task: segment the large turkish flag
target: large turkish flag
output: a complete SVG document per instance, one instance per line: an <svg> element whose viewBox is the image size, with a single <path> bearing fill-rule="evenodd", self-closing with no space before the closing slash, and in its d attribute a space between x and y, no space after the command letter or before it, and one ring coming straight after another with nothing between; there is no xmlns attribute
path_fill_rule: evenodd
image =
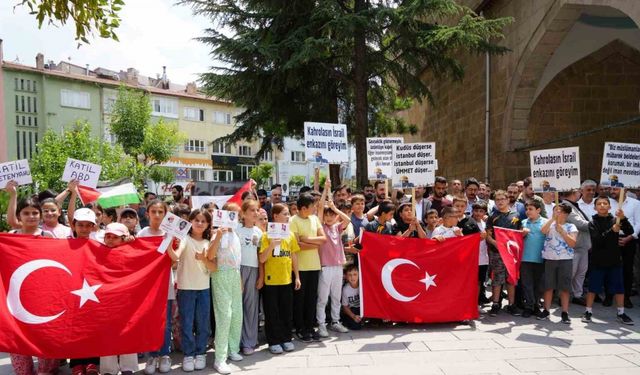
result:
<svg viewBox="0 0 640 375"><path fill-rule="evenodd" d="M443 242L427 239L406 238L365 232L362 240L363 248L359 255L360 263L361 306L365 317L417 323L459 321L474 319L478 317L477 299L478 295L478 257L480 234L476 234L448 239Z"/></svg>
<svg viewBox="0 0 640 375"><path fill-rule="evenodd" d="M520 266L524 249L523 238L522 231L499 227L494 227L494 234L497 247L508 274L507 281L512 285L516 285L520 276Z"/></svg>
<svg viewBox="0 0 640 375"><path fill-rule="evenodd" d="M168 257L156 251L162 237L142 238L112 249L92 240L84 239L56 239L0 233L0 351L51 358L79 358L143 352L156 350L162 345L165 325L170 261Z"/></svg>

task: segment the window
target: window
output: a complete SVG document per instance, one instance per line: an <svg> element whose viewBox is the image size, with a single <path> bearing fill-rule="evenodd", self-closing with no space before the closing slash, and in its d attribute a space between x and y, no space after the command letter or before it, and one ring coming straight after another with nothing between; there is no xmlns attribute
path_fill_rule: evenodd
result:
<svg viewBox="0 0 640 375"><path fill-rule="evenodd" d="M27 112L31 113L31 97L27 97Z"/></svg>
<svg viewBox="0 0 640 375"><path fill-rule="evenodd" d="M239 146L238 149L238 155L241 156L250 156L252 155L250 146Z"/></svg>
<svg viewBox="0 0 640 375"><path fill-rule="evenodd" d="M157 98L152 98L152 115L157 116L167 117L174 118L178 118L178 104L177 100L173 99L165 98L159 98L155 97Z"/></svg>
<svg viewBox="0 0 640 375"><path fill-rule="evenodd" d="M226 144L222 142L214 142L213 145L213 154L231 154L231 148L230 144Z"/></svg>
<svg viewBox="0 0 640 375"><path fill-rule="evenodd" d="M61 91L61 106L77 108L86 109L91 109L90 100L90 93L86 92L75 91L63 89Z"/></svg>
<svg viewBox="0 0 640 375"><path fill-rule="evenodd" d="M305 153L302 151L291 151L291 161L296 162L304 162L305 160Z"/></svg>
<svg viewBox="0 0 640 375"><path fill-rule="evenodd" d="M214 170L213 173L213 181L216 182L229 182L233 180L233 172L229 170Z"/></svg>
<svg viewBox="0 0 640 375"><path fill-rule="evenodd" d="M115 104L117 98L114 96L109 95L104 97L104 103L103 101L104 111L106 113L111 113Z"/></svg>
<svg viewBox="0 0 640 375"><path fill-rule="evenodd" d="M261 161L273 161L273 152L271 151L265 151L260 158Z"/></svg>
<svg viewBox="0 0 640 375"><path fill-rule="evenodd" d="M188 140L185 144L185 148L184 146L185 151L189 152L193 152L204 153L205 151L205 142L202 140Z"/></svg>
<svg viewBox="0 0 640 375"><path fill-rule="evenodd" d="M32 81L28 80L26 82L26 91L31 91L31 82Z"/></svg>
<svg viewBox="0 0 640 375"><path fill-rule="evenodd" d="M250 165L239 165L240 169L240 180L244 181L250 179L250 174L251 170L256 166Z"/></svg>
<svg viewBox="0 0 640 375"><path fill-rule="evenodd" d="M204 121L204 110L198 108L190 107L185 107L184 109L184 113L183 115L186 120L197 121Z"/></svg>
<svg viewBox="0 0 640 375"><path fill-rule="evenodd" d="M25 97L23 96L21 96L21 112L25 112Z"/></svg>
<svg viewBox="0 0 640 375"><path fill-rule="evenodd" d="M17 94L15 97L15 110L18 111L19 111L19 97Z"/></svg>
<svg viewBox="0 0 640 375"><path fill-rule="evenodd" d="M33 113L37 113L37 98L35 97L33 97Z"/></svg>
<svg viewBox="0 0 640 375"><path fill-rule="evenodd" d="M205 179L205 170L199 169L190 169L190 178L194 181L204 181Z"/></svg>
<svg viewBox="0 0 640 375"><path fill-rule="evenodd" d="M15 88L15 90L19 90L19 80L18 78L14 78Z"/></svg>
<svg viewBox="0 0 640 375"><path fill-rule="evenodd" d="M227 125L231 124L231 115L230 113L214 111L213 114L213 119L214 123L223 124L227 124Z"/></svg>

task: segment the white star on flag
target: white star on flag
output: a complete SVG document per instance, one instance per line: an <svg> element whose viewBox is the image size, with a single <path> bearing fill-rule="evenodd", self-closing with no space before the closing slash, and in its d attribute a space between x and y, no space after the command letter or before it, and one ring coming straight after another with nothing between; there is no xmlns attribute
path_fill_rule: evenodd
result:
<svg viewBox="0 0 640 375"><path fill-rule="evenodd" d="M425 278L420 280L420 282L424 283L426 287L426 290L428 290L430 286L437 286L434 280L436 278L437 274L432 276L427 272L425 272Z"/></svg>
<svg viewBox="0 0 640 375"><path fill-rule="evenodd" d="M80 308L89 300L99 303L100 302L95 294L96 290L102 286L102 284L98 284L96 285L90 286L86 279L84 279L82 288L77 290L71 291L71 293L80 297L81 298L80 303Z"/></svg>

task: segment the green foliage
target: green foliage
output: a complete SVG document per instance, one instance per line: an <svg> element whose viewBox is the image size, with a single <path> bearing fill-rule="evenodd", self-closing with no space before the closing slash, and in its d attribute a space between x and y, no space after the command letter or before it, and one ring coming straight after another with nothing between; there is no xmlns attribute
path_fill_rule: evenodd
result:
<svg viewBox="0 0 640 375"><path fill-rule="evenodd" d="M251 170L250 174L250 178L256 181L256 183L259 187L263 187L263 186L268 180L272 176L274 168L273 164L267 163L261 163Z"/></svg>
<svg viewBox="0 0 640 375"><path fill-rule="evenodd" d="M135 157L139 152L145 140L145 130L149 125L151 118L151 106L148 96L142 92L129 89L124 86L120 86L116 100L112 108L109 127L112 134L116 135L117 141L123 148L126 153Z"/></svg>
<svg viewBox="0 0 640 375"><path fill-rule="evenodd" d="M124 0L18 0L17 6L26 6L30 9L30 14L34 15L38 23L40 29L45 21L50 24L54 25L59 24L64 25L71 19L75 26L75 38L85 43L89 43L87 36L95 30L101 38L110 38L118 41L115 31L119 26L121 21L119 14L124 4Z"/></svg>
<svg viewBox="0 0 640 375"><path fill-rule="evenodd" d="M52 189L59 192L66 188L66 183L60 180L68 157L102 165L102 169L100 177L101 180L109 180L133 176L137 174L135 159L125 154L121 146L112 146L105 141L91 137L89 124L78 122L72 127L65 130L60 134L48 129L41 141L37 143L37 154L29 161L33 180L37 185L39 190Z"/></svg>
<svg viewBox="0 0 640 375"><path fill-rule="evenodd" d="M163 183L168 184L174 182L175 178L175 174L173 170L174 169L163 167L158 166L154 166L149 169L148 177L157 184Z"/></svg>
<svg viewBox="0 0 640 375"><path fill-rule="evenodd" d="M8 206L9 200L9 194L4 191L0 191L0 232L5 232L11 229L7 222L7 219L6 214Z"/></svg>
<svg viewBox="0 0 640 375"><path fill-rule="evenodd" d="M140 154L145 155L145 160L156 163L162 163L168 161L174 153L177 147L185 142L186 136L178 131L178 125L174 122L168 123L164 122L164 119L160 119L157 123L147 127L144 132L144 140L140 148Z"/></svg>
<svg viewBox="0 0 640 375"><path fill-rule="evenodd" d="M300 186L298 187L304 186L305 182L306 181L305 176L299 175L294 175L296 176L291 176L290 179L289 184L295 186Z"/></svg>

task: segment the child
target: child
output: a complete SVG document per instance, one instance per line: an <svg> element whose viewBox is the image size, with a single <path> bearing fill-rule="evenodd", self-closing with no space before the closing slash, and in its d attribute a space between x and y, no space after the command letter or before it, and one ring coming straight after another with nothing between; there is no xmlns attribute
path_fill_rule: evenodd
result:
<svg viewBox="0 0 640 375"><path fill-rule="evenodd" d="M395 206L392 202L388 200L383 200L377 207L377 217L366 225L364 228L365 231L370 232L393 235L394 231L393 225L391 221L393 217L395 210Z"/></svg>
<svg viewBox="0 0 640 375"><path fill-rule="evenodd" d="M281 354L285 351L289 352L295 350L294 345L291 341L292 321L293 290L300 290L301 284L298 268L297 254L300 250L294 232L290 233L289 237L285 239L270 239L266 232L262 236L259 259L265 266L265 273L263 293L263 298L265 317L265 332L269 350L273 354ZM274 204L272 208L273 221L277 223L288 223L290 217L287 207L283 204ZM295 278L292 289L292 271Z"/></svg>
<svg viewBox="0 0 640 375"><path fill-rule="evenodd" d="M349 331L340 322L340 301L341 287L343 279L343 266L346 261L341 235L342 232L350 222L350 218L345 214L336 208L333 200L329 200L328 205L324 210L320 211L318 217L323 223L323 229L327 239L319 248L320 261L322 267L320 273L318 285L318 296L316 308L316 319L318 323L318 333L320 337L329 337L326 324L326 307L328 297L331 301L331 315L332 321L330 328L334 331L341 333L345 333ZM330 183L328 179L324 191L330 190Z"/></svg>
<svg viewBox="0 0 640 375"><path fill-rule="evenodd" d="M522 287L525 307L522 316L526 318L532 315L538 316L540 312L538 304L542 294L542 280L544 271L544 267L542 253L544 247L545 237L541 230L547 220L541 216L542 203L537 200L528 200L525 206L527 218L522 223L524 237L524 248L520 270L520 282Z"/></svg>
<svg viewBox="0 0 640 375"><path fill-rule="evenodd" d="M434 209L430 209L426 212L425 217L425 221L426 225L425 232L427 236L427 238L432 238L433 232L437 226L439 220L438 211Z"/></svg>
<svg viewBox="0 0 640 375"><path fill-rule="evenodd" d="M175 291L174 287L175 281L174 271L170 269L166 322L164 336L164 342L158 351L149 353L149 357L147 360L144 371L148 375L153 375L157 369L161 373L168 373L171 369L171 360L170 355L171 349L172 316L175 298ZM168 205L163 201L159 199L154 199L149 202L146 208L145 216L147 217L149 225L138 232L137 237L165 236L165 232L160 229L160 225L169 209Z"/></svg>
<svg viewBox="0 0 640 375"><path fill-rule="evenodd" d="M293 217L294 216L297 215L298 211L297 206L297 202L293 201L289 202L288 201L288 205L289 211Z"/></svg>
<svg viewBox="0 0 640 375"><path fill-rule="evenodd" d="M137 354L133 353L134 354L126 354L106 356L100 357L100 370L105 375L116 375L120 370L123 375L131 375L138 370L138 361ZM128 228L124 224L118 223L110 223L105 229L105 235L104 240L106 246L112 249L134 239L130 234Z"/></svg>
<svg viewBox="0 0 640 375"><path fill-rule="evenodd" d="M417 238L428 238L419 220L414 215L411 203L402 203L398 208L396 214L396 224L394 230L398 236Z"/></svg>
<svg viewBox="0 0 640 375"><path fill-rule="evenodd" d="M47 198L41 202L41 206L43 214L42 230L48 232L52 233L55 238L65 239L71 236L71 228L60 223L59 219L61 215L61 208L56 200L52 198Z"/></svg>
<svg viewBox="0 0 640 375"><path fill-rule="evenodd" d="M229 374L231 370L227 363L227 358L233 361L240 361L244 358L239 354L243 315L242 298L242 284L240 271L241 261L241 245L240 240L234 231L229 228L220 228L214 241L208 252L208 259L214 262L216 266L211 273L212 296L215 319L215 356L214 367L220 374ZM228 203L223 206L223 210L239 212L240 208L234 203ZM245 285L248 289L251 285Z"/></svg>
<svg viewBox="0 0 640 375"><path fill-rule="evenodd" d="M341 316L342 320L348 329L357 330L361 329L363 325L363 321L360 312L359 278L359 273L357 265L350 265L346 267L345 272L347 282L342 289L342 309Z"/></svg>
<svg viewBox="0 0 640 375"><path fill-rule="evenodd" d="M481 239L479 247L479 261L478 282L479 288L478 305L481 305L490 302L485 293L485 285L488 268L489 259L488 258L486 239L486 226L485 217L488 211L487 204L483 201L478 201L472 204L472 215L468 220L470 224L468 227L471 228L476 227L481 234ZM464 235L465 229L462 229Z"/></svg>
<svg viewBox="0 0 640 375"><path fill-rule="evenodd" d="M442 242L447 238L452 238L458 236L462 236L462 230L456 226L458 222L459 216L457 209L450 207L445 207L442 211L443 222L441 226L436 227L432 234L432 239Z"/></svg>
<svg viewBox="0 0 640 375"><path fill-rule="evenodd" d="M566 220L572 209L568 203L563 202L554 207L554 216L553 220L549 220L542 226L541 230L546 236L542 256L544 260L545 267L544 272L544 310L538 317L539 320L547 319L550 315L549 311L554 289L559 290L562 311L561 316L562 323L566 324L570 324L570 320L568 316L569 298L569 291L571 287L573 250L577 240L578 228L573 224L567 223Z"/></svg>
<svg viewBox="0 0 640 375"><path fill-rule="evenodd" d="M266 210L260 207L258 215L258 219L256 223L256 225L264 234L267 230L268 218L268 214Z"/></svg>
<svg viewBox="0 0 640 375"><path fill-rule="evenodd" d="M41 216L41 209L38 203L32 198L21 201L17 204L17 188L18 184L14 181L9 181L4 189L9 194L8 214L11 210L16 213L18 222L21 224L19 229L11 231L10 233L35 235L33 236L54 237L49 232L45 232L38 227ZM16 354L10 354L10 359L16 375L33 375L34 371L33 359L30 355ZM38 374L53 374L57 371L59 360L55 359L48 359L38 357Z"/></svg>
<svg viewBox="0 0 640 375"><path fill-rule="evenodd" d="M351 216L351 222L353 226L355 238L359 237L361 232L362 228L367 225L368 221L366 216L364 212L365 208L365 199L363 195L359 194L356 194L351 197L351 207L352 211Z"/></svg>
<svg viewBox="0 0 640 375"><path fill-rule="evenodd" d="M258 247L263 233L256 225L258 218L259 203L255 200L250 199L243 202L241 211L242 225L235 231L240 239L241 251L241 265L240 270L243 288L242 294L243 316L242 335L240 344L243 354L248 355L252 355L258 343L259 295L259 291L262 287L264 281L261 277L258 256Z"/></svg>
<svg viewBox="0 0 640 375"><path fill-rule="evenodd" d="M210 229L212 220L208 212L202 209L195 209L188 218L192 225L187 236L180 243L178 249L174 251L170 245L166 251L173 261L178 261L177 278L178 292L177 299L179 304L182 342L182 347L184 356L182 366L183 371L188 372L204 369L206 365L206 351L208 338L210 330L210 300L209 271L203 259L196 259L196 254L208 253L209 248L216 244L210 243L211 233Z"/></svg>
<svg viewBox="0 0 640 375"><path fill-rule="evenodd" d="M588 323L592 322L592 307L596 294L600 293L606 280L608 293L613 294L617 307L617 320L623 324L630 325L634 324L624 311L624 291L622 261L622 252L619 243L620 231L632 234L634 229L621 209L616 210L616 217L620 219L620 223L616 225L616 219L609 213L611 206L608 198L604 196L595 199L596 215L593 215L590 227L592 246L590 257L588 291L586 302L586 310L582 318L583 322Z"/></svg>
<svg viewBox="0 0 640 375"><path fill-rule="evenodd" d="M124 224L128 229L131 234L135 235L137 231L137 227L139 222L139 217L138 219L137 211L132 208L128 207L123 209L120 213L119 219L119 223Z"/></svg>

